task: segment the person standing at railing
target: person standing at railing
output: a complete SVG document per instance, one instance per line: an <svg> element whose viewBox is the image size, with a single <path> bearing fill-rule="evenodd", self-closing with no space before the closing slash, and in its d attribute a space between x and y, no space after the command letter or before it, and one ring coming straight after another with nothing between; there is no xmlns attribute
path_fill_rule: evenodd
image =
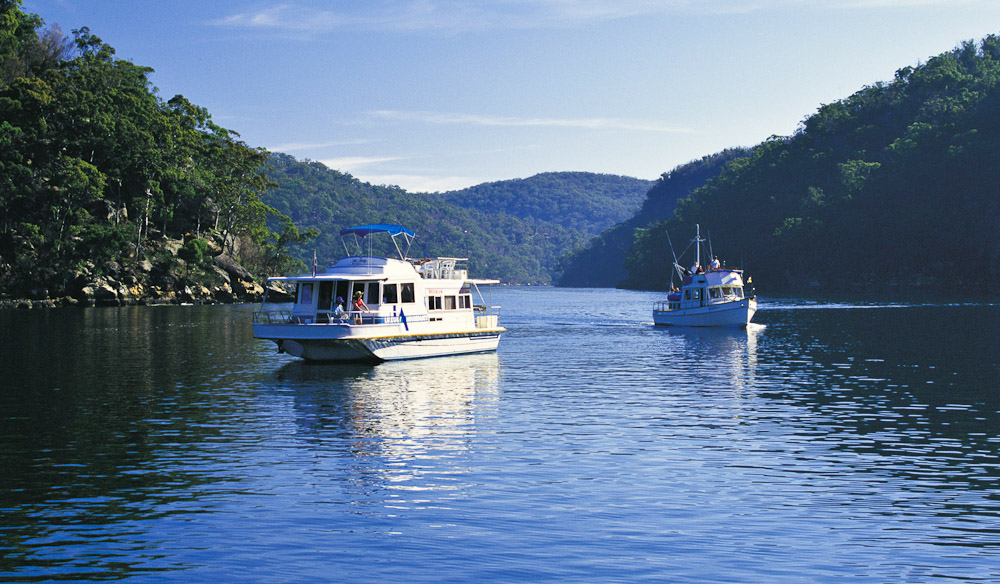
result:
<svg viewBox="0 0 1000 584"><path fill-rule="evenodd" d="M362 291L356 291L354 295L354 299L352 305L352 310L359 313L362 311L366 312L370 312L370 310L364 302L362 296ZM356 317L356 321L360 323L361 317L360 313Z"/></svg>

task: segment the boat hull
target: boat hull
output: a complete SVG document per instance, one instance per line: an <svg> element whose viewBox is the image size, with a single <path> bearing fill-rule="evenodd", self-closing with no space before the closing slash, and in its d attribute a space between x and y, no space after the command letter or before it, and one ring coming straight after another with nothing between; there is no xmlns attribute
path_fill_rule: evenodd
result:
<svg viewBox="0 0 1000 584"><path fill-rule="evenodd" d="M378 337L328 338L277 338L261 332L257 338L269 338L277 344L279 351L308 361L327 362L376 362L424 358L493 351L497 349L503 328L480 331L449 333L398 335Z"/></svg>
<svg viewBox="0 0 1000 584"><path fill-rule="evenodd" d="M653 324L667 326L718 327L746 327L754 316L757 307L756 300L751 297L736 301L721 303L687 309L665 310L653 310Z"/></svg>

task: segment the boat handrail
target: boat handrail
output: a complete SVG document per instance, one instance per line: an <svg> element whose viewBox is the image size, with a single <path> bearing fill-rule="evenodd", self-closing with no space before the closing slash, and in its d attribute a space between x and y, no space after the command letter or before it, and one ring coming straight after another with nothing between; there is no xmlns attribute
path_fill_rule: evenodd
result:
<svg viewBox="0 0 1000 584"><path fill-rule="evenodd" d="M429 314L418 314L411 316L406 316L402 313L387 315L380 314L376 312L354 311L345 311L340 318L331 310L320 310L306 314L296 314L291 310L257 310L252 312L254 324L287 324L384 325L406 324L418 322L425 322L431 319ZM473 311L476 316L494 316L498 319L500 315L501 305L473 305Z"/></svg>
<svg viewBox="0 0 1000 584"><path fill-rule="evenodd" d="M253 323L258 324L285 324L293 322L293 315L291 310L258 310L253 312Z"/></svg>

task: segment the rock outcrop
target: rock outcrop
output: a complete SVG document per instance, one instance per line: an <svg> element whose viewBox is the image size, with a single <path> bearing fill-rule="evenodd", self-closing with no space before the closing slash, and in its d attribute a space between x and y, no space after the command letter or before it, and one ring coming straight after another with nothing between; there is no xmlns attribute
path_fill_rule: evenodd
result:
<svg viewBox="0 0 1000 584"><path fill-rule="evenodd" d="M194 265L181 258L184 242L165 238L149 244L151 248L142 259L129 258L108 261L99 267L90 262L85 263L68 277L65 290L33 290L22 297L0 296L0 308L20 308L51 307L65 305L101 306L115 306L145 304L197 304L259 302L263 297L264 289L236 259L224 253L218 243L207 237L209 251L203 260ZM157 257L155 263L145 257Z"/></svg>

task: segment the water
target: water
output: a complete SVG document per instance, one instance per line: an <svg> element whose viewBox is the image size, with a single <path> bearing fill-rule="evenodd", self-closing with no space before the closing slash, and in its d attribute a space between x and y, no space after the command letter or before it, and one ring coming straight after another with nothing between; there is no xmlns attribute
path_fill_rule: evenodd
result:
<svg viewBox="0 0 1000 584"><path fill-rule="evenodd" d="M987 304L838 304L766 299L749 330L689 330L652 327L650 309L657 293L508 287L493 291L508 330L497 353L365 366L309 365L275 353L272 344L251 339L248 306L64 309L0 312L0 582L133 579L145 582L233 581L468 582L851 582L992 581L1000 580L1000 306Z"/></svg>

